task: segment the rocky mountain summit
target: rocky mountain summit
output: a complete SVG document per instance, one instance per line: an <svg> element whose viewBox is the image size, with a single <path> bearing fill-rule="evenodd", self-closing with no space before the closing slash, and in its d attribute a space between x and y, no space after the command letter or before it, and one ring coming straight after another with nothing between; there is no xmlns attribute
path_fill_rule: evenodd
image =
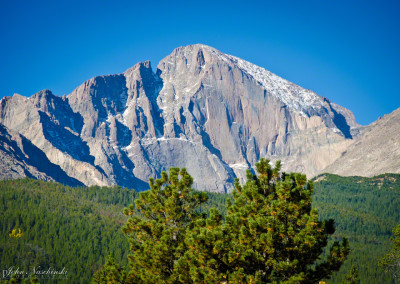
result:
<svg viewBox="0 0 400 284"><path fill-rule="evenodd" d="M86 185L119 185L140 190L146 189L149 177L159 176L161 171L173 167L186 167L194 178L194 187L200 190L224 192L232 190L234 178L244 178L245 170L252 167L261 156L274 160L282 160L284 170L304 172L311 176L321 171L338 159L360 134L361 128L350 111L311 91L302 88L264 69L242 59L226 54L206 45L198 44L177 48L157 65L157 71L153 72L149 61L139 63L121 74L94 77L75 89L71 94L61 97L46 89L28 98L18 95L3 98L0 102L0 123L23 136L44 153L50 163L59 166L65 175Z"/></svg>

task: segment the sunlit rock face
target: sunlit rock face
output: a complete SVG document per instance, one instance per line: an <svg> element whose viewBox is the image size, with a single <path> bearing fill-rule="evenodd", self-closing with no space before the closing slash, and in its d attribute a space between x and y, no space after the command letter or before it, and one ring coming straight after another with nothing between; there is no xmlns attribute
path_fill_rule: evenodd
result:
<svg viewBox="0 0 400 284"><path fill-rule="evenodd" d="M0 175L1 179L13 179L26 177L59 182L72 186L83 185L81 182L68 176L59 166L50 162L44 153L27 139L17 132L9 129L0 123Z"/></svg>
<svg viewBox="0 0 400 284"><path fill-rule="evenodd" d="M51 163L57 165L70 177L86 185L119 185L140 190L148 189L147 182L149 177L158 177L162 171L172 167L186 167L194 179L194 187L199 190L228 192L232 190L235 177L243 180L247 168L252 168L261 157L283 161L284 171L300 171L312 176L334 162L358 137L361 128L350 111L309 90L304 89L262 68L236 57L225 54L211 47L198 44L177 48L157 65L157 72L153 72L149 61L139 63L121 74L95 77L85 82L67 96L59 97L46 90L27 98L18 95L2 98L0 105L0 123L11 129L19 132L43 152Z"/></svg>
<svg viewBox="0 0 400 284"><path fill-rule="evenodd" d="M400 108L379 119L365 128L362 135L344 152L342 156L324 170L326 172L333 173L344 176L361 176L370 177L386 173L400 173Z"/></svg>

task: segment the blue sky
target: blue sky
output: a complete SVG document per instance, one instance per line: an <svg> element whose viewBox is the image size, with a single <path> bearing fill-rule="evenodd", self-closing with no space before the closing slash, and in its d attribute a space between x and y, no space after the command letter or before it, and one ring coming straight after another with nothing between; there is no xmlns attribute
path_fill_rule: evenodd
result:
<svg viewBox="0 0 400 284"><path fill-rule="evenodd" d="M233 1L92 1L54 0L50 1L2 1L0 12L0 97L19 93L28 97L42 89L50 89L57 95L69 94L72 90L86 80L97 75L120 73L140 61L151 60L154 69L160 60L178 46L199 43L210 45L226 53L240 57L265 68L305 88L310 89L353 111L359 124L368 124L399 107L400 103L399 85L400 81L400 1L394 1Z"/></svg>

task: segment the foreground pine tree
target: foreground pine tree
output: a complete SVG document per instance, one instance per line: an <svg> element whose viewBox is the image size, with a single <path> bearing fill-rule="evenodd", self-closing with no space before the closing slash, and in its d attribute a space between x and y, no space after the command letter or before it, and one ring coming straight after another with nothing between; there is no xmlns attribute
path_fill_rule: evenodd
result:
<svg viewBox="0 0 400 284"><path fill-rule="evenodd" d="M115 262L114 258L112 254L110 254L103 268L97 271L96 272L93 277L92 282L94 284L107 284L111 283L115 284L122 283L127 283L127 276L124 268L115 263Z"/></svg>
<svg viewBox="0 0 400 284"><path fill-rule="evenodd" d="M124 214L130 217L122 232L128 236L131 246L131 253L129 257L130 268L129 283L178 283L180 275L184 272L177 270L176 264L185 253L187 251L187 247L184 241L187 231L192 229L195 220L202 216L195 211L199 205L207 201L207 197L206 193L194 192L191 187L193 182L192 177L187 173L185 169L171 168L168 174L162 171L161 178L156 180L150 179L150 190L141 193L139 198L135 202L135 206L131 205L129 209L125 209Z"/></svg>
<svg viewBox="0 0 400 284"><path fill-rule="evenodd" d="M233 202L228 202L228 212L223 223L221 214L215 210L211 211L210 218L198 220L194 229L188 235L186 240L189 248L185 255L185 262L182 258L179 262L181 270L190 271L187 282L192 281L196 283L215 283L219 282L234 283L317 283L322 279L329 278L332 272L339 269L349 252L347 240L332 243L328 257L324 260L319 259L328 242L328 237L334 233L333 220L319 222L317 210L312 209L311 199L313 188L311 183L306 181L306 176L296 173L287 174L279 172L281 167L279 161L272 169L268 160L262 159L256 165L258 175L253 175L248 170L246 183L243 187L236 181Z"/></svg>
<svg viewBox="0 0 400 284"><path fill-rule="evenodd" d="M150 179L150 190L141 193L138 200L123 212L129 217L126 225L123 229L131 244L129 259L130 268L129 275L125 278L124 272L114 268L114 264L102 274L96 274L97 278L110 275L116 279L123 279L121 283L313 283L317 283L321 280L329 278L333 271L338 270L346 258L349 252L347 240L335 242L327 249L328 239L334 232L334 220L319 221L317 211L311 207L313 186L304 175L296 173L285 174L280 172L281 167L278 161L273 169L265 158L256 164L257 176L247 172L247 182L243 186L235 181L234 202L228 200L225 220L217 209L211 209L209 217L198 213L199 205L207 201L207 194L193 191L191 187L193 180L185 169L171 168L168 174L163 172L160 179ZM321 258L324 249L327 253L327 257Z"/></svg>

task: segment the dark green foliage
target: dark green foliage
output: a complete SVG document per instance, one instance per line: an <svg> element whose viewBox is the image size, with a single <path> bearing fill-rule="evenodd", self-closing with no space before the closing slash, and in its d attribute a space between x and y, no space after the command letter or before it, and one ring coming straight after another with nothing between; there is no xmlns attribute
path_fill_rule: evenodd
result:
<svg viewBox="0 0 400 284"><path fill-rule="evenodd" d="M187 250L184 240L185 239L186 231L191 229L192 223L202 215L196 211L201 203L207 202L207 195L203 192L194 192L191 187L193 181L191 177L185 169L171 168L168 174L162 171L161 178L156 180L150 179L150 190L140 193L139 199L135 200L135 204L124 210L124 214L130 217L123 231L129 238L131 254L129 255L130 275L129 275L131 283L176 283L185 276L178 269L176 265Z"/></svg>
<svg viewBox="0 0 400 284"><path fill-rule="evenodd" d="M358 269L353 265L350 270L349 274L348 274L344 276L344 281L343 279L342 284L355 284L359 283L358 274Z"/></svg>
<svg viewBox="0 0 400 284"><path fill-rule="evenodd" d="M225 280L236 283L315 283L324 278L328 278L333 271L338 270L349 252L347 241L344 239L342 243L335 242L331 245L329 254L323 262L319 258L323 252L323 248L327 245L328 238L334 231L332 220L322 222L318 220L318 214L316 210L311 208L312 184L307 182L306 176L299 174L281 174L279 161L273 169L267 160L261 159L256 165L258 176L253 175L248 170L246 183L243 187L236 181L236 190L233 194L234 202L228 202L226 221L222 223L222 216L216 209L212 210L209 218L196 221L196 227L188 234L187 241L189 250L186 254L186 259L180 263L183 271L190 270L191 278L195 283L214 283Z"/></svg>
<svg viewBox="0 0 400 284"><path fill-rule="evenodd" d="M226 203L228 199L232 201L234 197L230 194L220 193L206 192L208 198L206 202L200 205L197 212L204 213L208 216L209 216L211 209L214 208L218 210L223 216L225 216L227 212Z"/></svg>
<svg viewBox="0 0 400 284"><path fill-rule="evenodd" d="M122 213L124 207L132 203L135 197L135 192L117 187L110 188L102 187L68 187L57 183L26 179L0 182L0 270L12 267L31 272L34 267L49 268L59 270L66 267L68 280L59 280L60 283L89 283L94 271L104 264L107 254L113 252L118 263L127 264L127 253L129 249L129 245L120 229L126 218ZM9 237L13 229L21 229L22 237L16 238Z"/></svg>
<svg viewBox="0 0 400 284"><path fill-rule="evenodd" d="M51 265L58 268L64 266L68 269L68 280L63 283L88 283L92 274L106 263L106 257L110 252L114 252L115 262L125 266L128 262L127 257L129 244L119 229L126 221L126 217L121 213L123 208L133 203L133 199L137 196L134 192L118 188L95 187L85 188L70 188L54 183L24 179L20 180L0 182L0 270L12 264L22 269L38 263L44 267ZM394 278L377 266L379 261L392 247L391 237L393 228L400 222L400 175L387 174L373 178L349 177L341 177L333 175L319 176L314 183L313 206L318 209L320 219L335 219L336 231L333 236L336 241L348 236L351 249L348 259L339 271L327 283L341 283L354 265L358 267L360 283L394 283ZM208 193L208 201L197 207L196 212L209 213L211 207L217 207L220 214L214 211L208 221L208 226L216 226L216 222L223 222L224 217L225 199L232 199L232 195ZM13 229L21 229L22 237L10 239L9 235ZM216 233L215 239L223 239L225 236L217 236L218 230L211 230ZM92 249L93 240L97 241L96 250Z"/></svg>
<svg viewBox="0 0 400 284"><path fill-rule="evenodd" d="M393 241L393 245L391 251L389 252L381 259L379 264L384 268L386 272L390 273L396 280L400 280L400 224L393 229L393 235L395 236L390 239Z"/></svg>
<svg viewBox="0 0 400 284"><path fill-rule="evenodd" d="M183 271L181 279L183 283L218 283L224 280L228 280L227 277L232 270L228 260L231 238L229 230L223 224L222 216L217 209L212 208L207 219L203 218L196 221L194 228L189 232L187 232L186 241L188 248L184 256L178 261L177 266L180 271Z"/></svg>
<svg viewBox="0 0 400 284"><path fill-rule="evenodd" d="M360 283L366 284L385 283L395 283L390 274L385 274L378 264L378 260L382 258L389 249L391 244L392 228L400 223L400 174L387 174L371 178L357 177L343 177L327 174L314 178L313 206L317 209L322 219L334 218L336 226L336 231L333 237L337 240L344 237L348 237L351 250L348 259L340 270L332 276L328 283L341 283L344 279L344 275L349 272L353 265L358 266Z"/></svg>
<svg viewBox="0 0 400 284"><path fill-rule="evenodd" d="M4 280L0 281L0 283L5 284L28 284L39 283L38 279L33 276L30 278L23 278L16 276L18 277L13 276L12 278L8 280Z"/></svg>
<svg viewBox="0 0 400 284"><path fill-rule="evenodd" d="M104 267L96 272L93 277L92 283L95 284L107 284L111 283L115 284L120 283L126 283L127 281L127 276L124 268L115 263L115 262L114 258L112 254L110 254Z"/></svg>

